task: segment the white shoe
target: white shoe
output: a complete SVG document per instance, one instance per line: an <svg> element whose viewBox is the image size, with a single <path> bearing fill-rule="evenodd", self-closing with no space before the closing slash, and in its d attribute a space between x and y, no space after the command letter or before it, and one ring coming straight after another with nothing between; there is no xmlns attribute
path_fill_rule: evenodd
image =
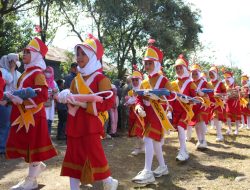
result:
<svg viewBox="0 0 250 190"><path fill-rule="evenodd" d="M117 190L118 184L118 180L117 180L113 178L112 177L112 181L110 182L105 182L103 183L104 189L105 190Z"/></svg>
<svg viewBox="0 0 250 190"><path fill-rule="evenodd" d="M132 180L134 182L140 184L146 184L153 183L155 180L155 178L152 171L143 170L139 172Z"/></svg>
<svg viewBox="0 0 250 190"><path fill-rule="evenodd" d="M246 128L244 124L241 124L241 127L238 129L242 129Z"/></svg>
<svg viewBox="0 0 250 190"><path fill-rule="evenodd" d="M140 148L136 148L130 153L135 156L136 156L141 153L145 153L145 150Z"/></svg>
<svg viewBox="0 0 250 190"><path fill-rule="evenodd" d="M223 136L219 137L216 137L216 142L223 142L224 140Z"/></svg>
<svg viewBox="0 0 250 190"><path fill-rule="evenodd" d="M247 126L246 129L249 130L250 130L250 126Z"/></svg>
<svg viewBox="0 0 250 190"><path fill-rule="evenodd" d="M235 130L234 133L234 135L238 135L238 130Z"/></svg>
<svg viewBox="0 0 250 190"><path fill-rule="evenodd" d="M177 154L176 160L179 161L183 162L189 159L189 156L187 152L185 151L179 151L178 156Z"/></svg>
<svg viewBox="0 0 250 190"><path fill-rule="evenodd" d="M26 176L25 180L24 180L20 182L16 185L10 188L12 189L9 190L31 190L36 189L38 188L38 184L35 178L27 177Z"/></svg>
<svg viewBox="0 0 250 190"><path fill-rule="evenodd" d="M232 132L229 128L228 130L227 128L226 135L230 135Z"/></svg>
<svg viewBox="0 0 250 190"><path fill-rule="evenodd" d="M198 149L207 149L207 142L204 140L203 139L200 143L198 140L196 147Z"/></svg>
<svg viewBox="0 0 250 190"><path fill-rule="evenodd" d="M164 175L168 175L169 173L167 165L163 166L158 166L156 170L153 171L154 176L158 178L159 177L163 176Z"/></svg>

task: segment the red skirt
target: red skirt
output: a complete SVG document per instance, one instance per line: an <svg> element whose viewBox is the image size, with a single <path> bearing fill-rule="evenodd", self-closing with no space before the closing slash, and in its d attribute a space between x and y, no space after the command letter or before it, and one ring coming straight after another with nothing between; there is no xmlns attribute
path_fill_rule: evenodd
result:
<svg viewBox="0 0 250 190"><path fill-rule="evenodd" d="M107 160L101 143L100 134L90 134L92 135L75 138L69 136L67 139L67 148L61 171L61 176L67 176L75 178L80 179L81 183L86 184L91 184L95 181L102 180L110 176L111 175Z"/></svg>
<svg viewBox="0 0 250 190"><path fill-rule="evenodd" d="M40 112L44 111L44 115L38 112L38 113L34 115L35 122L35 126L30 126L28 133L26 133L26 131L25 127L24 127L17 132L16 133L18 126L11 126L6 146L6 159L24 158L27 163L42 161L49 159L57 155L57 151L56 150L52 144L48 131L48 128L47 121L44 109Z"/></svg>
<svg viewBox="0 0 250 190"><path fill-rule="evenodd" d="M130 109L129 120L128 136L131 137L141 137L142 139L143 135L143 128L139 120L135 114L133 110Z"/></svg>

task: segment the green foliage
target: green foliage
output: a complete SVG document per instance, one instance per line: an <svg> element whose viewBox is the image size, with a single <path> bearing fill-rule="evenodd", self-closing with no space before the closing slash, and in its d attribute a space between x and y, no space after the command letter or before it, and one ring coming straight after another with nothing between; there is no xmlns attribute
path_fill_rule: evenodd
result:
<svg viewBox="0 0 250 190"><path fill-rule="evenodd" d="M22 17L22 15L9 14L5 16L3 17L5 18L0 19L2 23L0 26L0 45L1 43L0 50L0 56L2 56L11 52L20 52L28 43L34 35L32 23L28 20L23 20L23 22L19 22L19 21Z"/></svg>
<svg viewBox="0 0 250 190"><path fill-rule="evenodd" d="M113 63L117 64L118 72L118 77L121 78L125 73L125 68L131 68L131 64L140 63L144 50L141 48L145 47L150 36L157 40L156 46L162 49L164 52L166 59L174 59L181 53L191 51L199 44L198 39L198 33L202 32L201 27L198 23L199 16L198 12L192 11L190 7L180 0L160 0L152 1L154 0L145 1L139 0L135 1L129 0L109 0L105 1L97 0L95 1L86 1L86 2L90 16L94 19L98 32L99 38L104 44L106 51L106 56L110 58Z"/></svg>
<svg viewBox="0 0 250 190"><path fill-rule="evenodd" d="M61 62L60 65L60 69L62 73L62 75L67 75L70 69L71 63L72 65L72 60L74 60L74 54L72 52L68 52L68 50L66 53L68 58L66 62Z"/></svg>

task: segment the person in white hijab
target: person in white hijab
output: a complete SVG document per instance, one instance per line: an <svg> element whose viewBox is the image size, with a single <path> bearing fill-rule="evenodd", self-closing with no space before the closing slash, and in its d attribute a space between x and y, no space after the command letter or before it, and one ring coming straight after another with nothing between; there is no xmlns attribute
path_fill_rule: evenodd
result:
<svg viewBox="0 0 250 190"><path fill-rule="evenodd" d="M19 58L18 54L11 53L7 55L4 55L0 60L0 70L5 81L6 81L6 85L4 91L5 92L7 91L10 92L17 89L16 88L17 81L21 74L16 70L16 65L20 66ZM0 154L5 154L5 151L6 143L10 127L10 117L12 105L7 105L7 101L2 100L4 101L0 101L0 116L1 114L0 121Z"/></svg>

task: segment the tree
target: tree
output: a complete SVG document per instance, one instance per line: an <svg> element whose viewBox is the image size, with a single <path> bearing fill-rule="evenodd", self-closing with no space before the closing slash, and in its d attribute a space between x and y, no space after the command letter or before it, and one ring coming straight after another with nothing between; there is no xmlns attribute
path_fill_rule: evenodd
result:
<svg viewBox="0 0 250 190"><path fill-rule="evenodd" d="M28 44L31 39L34 35L33 25L29 20L25 20L25 18L22 22L18 22L21 18L23 15L18 14L20 15L12 14L10 12L10 14L4 16L4 21L0 27L0 53L0 57L7 54L11 52L21 52L24 47L24 46Z"/></svg>
<svg viewBox="0 0 250 190"><path fill-rule="evenodd" d="M127 69L136 61L138 61L138 57L142 57L141 52L142 54L141 48L146 45L147 40L150 36L156 39L157 43L156 45L162 49L166 56L164 57L172 59L176 58L178 54L192 50L198 43L198 33L202 32L201 27L198 23L199 16L198 12L192 12L189 5L185 5L182 1L166 0L149 1L115 0L97 1L87 1L88 10L96 25L99 39L102 41L109 56L113 58L112 61L117 64L118 72L118 77L122 78Z"/></svg>

